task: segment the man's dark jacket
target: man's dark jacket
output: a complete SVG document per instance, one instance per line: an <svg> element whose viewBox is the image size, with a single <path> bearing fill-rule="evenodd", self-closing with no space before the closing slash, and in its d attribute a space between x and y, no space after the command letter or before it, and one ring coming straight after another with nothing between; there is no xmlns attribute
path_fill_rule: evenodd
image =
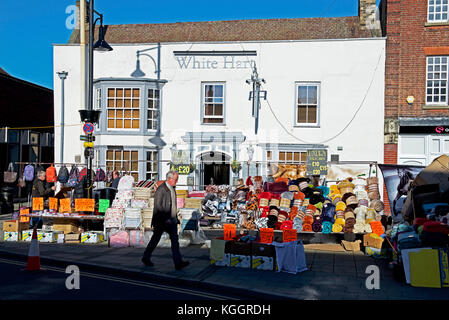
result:
<svg viewBox="0 0 449 320"><path fill-rule="evenodd" d="M48 198L48 197L52 192L53 190L50 188L52 187L46 188L46 182L36 178L33 182L32 193L32 197L39 197Z"/></svg>
<svg viewBox="0 0 449 320"><path fill-rule="evenodd" d="M157 228L163 228L172 223L179 224L178 218L172 219L171 214L171 195L170 190L164 181L157 189L155 193L154 200L154 204L152 222L152 227Z"/></svg>

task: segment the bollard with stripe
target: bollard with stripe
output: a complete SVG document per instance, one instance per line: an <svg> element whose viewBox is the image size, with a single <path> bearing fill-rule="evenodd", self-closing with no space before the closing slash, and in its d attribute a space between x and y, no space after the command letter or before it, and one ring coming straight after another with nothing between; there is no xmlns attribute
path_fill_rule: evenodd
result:
<svg viewBox="0 0 449 320"><path fill-rule="evenodd" d="M39 271L41 270L40 265L40 259L39 246L37 236L37 230L38 229L34 228L31 242L29 250L28 257L27 266L25 270L28 271Z"/></svg>

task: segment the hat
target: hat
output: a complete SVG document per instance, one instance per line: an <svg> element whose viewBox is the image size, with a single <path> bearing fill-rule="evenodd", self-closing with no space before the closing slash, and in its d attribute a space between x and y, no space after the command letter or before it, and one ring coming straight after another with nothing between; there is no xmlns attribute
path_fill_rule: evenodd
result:
<svg viewBox="0 0 449 320"><path fill-rule="evenodd" d="M342 201L346 203L347 207L352 207L353 209L357 207L358 206L358 202L356 197L354 193L348 192L349 193L345 193L342 198Z"/></svg>
<svg viewBox="0 0 449 320"><path fill-rule="evenodd" d="M340 201L336 203L336 211L344 211L346 208L346 204L344 202Z"/></svg>
<svg viewBox="0 0 449 320"><path fill-rule="evenodd" d="M299 187L296 185L289 185L288 190L292 192L299 192Z"/></svg>
<svg viewBox="0 0 449 320"><path fill-rule="evenodd" d="M282 210L280 210L278 214L278 222L282 222L286 220L287 219L289 215L286 211Z"/></svg>
<svg viewBox="0 0 449 320"><path fill-rule="evenodd" d="M276 210L278 215L280 210L277 206L271 205L269 207L269 213L267 214L272 215L270 214L271 210Z"/></svg>
<svg viewBox="0 0 449 320"><path fill-rule="evenodd" d="M334 233L338 233L342 231L343 229L342 225L335 223L332 226L332 232Z"/></svg>
<svg viewBox="0 0 449 320"><path fill-rule="evenodd" d="M346 211L345 214L345 222L350 218L354 218L355 220L355 217L354 212L350 211Z"/></svg>
<svg viewBox="0 0 449 320"><path fill-rule="evenodd" d="M301 191L302 191L306 188L308 187L308 182L309 184L310 180L309 178L299 178L298 180L297 178L298 185Z"/></svg>

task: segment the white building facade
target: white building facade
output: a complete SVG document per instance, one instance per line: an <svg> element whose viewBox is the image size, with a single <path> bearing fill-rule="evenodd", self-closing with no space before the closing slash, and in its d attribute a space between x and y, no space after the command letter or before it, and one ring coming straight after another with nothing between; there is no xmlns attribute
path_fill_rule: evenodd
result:
<svg viewBox="0 0 449 320"><path fill-rule="evenodd" d="M114 43L106 39L114 50L106 53L94 53L94 108L102 111L96 133L94 166L123 170L135 176L136 180L151 179L164 179L173 150L183 150L184 161L197 166L187 175L181 175L179 183L187 185L187 177L193 178L194 185L199 189L211 182L219 184L232 184L234 178L258 175L267 176L267 163L305 163L307 150L327 149L328 160L351 161L383 161L385 38L377 37L329 39L268 40L242 41L202 41L135 43ZM65 82L65 114L64 157L60 162L84 162L84 147L80 137L83 133L78 110L81 104L80 44L54 44L54 71L68 71L68 76ZM255 65L260 78L264 79L261 90L266 91L266 99L261 98L258 132L255 135L255 120L252 116L252 102L249 98L252 85L246 82L252 75ZM61 87L59 77L54 75L55 125L59 125L61 106ZM242 163L243 168L237 175L230 170L230 164L234 159ZM60 132L55 130L55 161L59 159ZM145 54L136 54L146 49ZM251 159L250 166L245 165Z"/></svg>

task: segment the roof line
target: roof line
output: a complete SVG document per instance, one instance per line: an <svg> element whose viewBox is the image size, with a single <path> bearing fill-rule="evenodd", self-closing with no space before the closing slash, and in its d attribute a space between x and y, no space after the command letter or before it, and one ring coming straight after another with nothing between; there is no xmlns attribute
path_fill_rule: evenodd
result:
<svg viewBox="0 0 449 320"><path fill-rule="evenodd" d="M54 90L37 84L21 79L17 78L13 76L4 74L0 74L0 77L9 79L17 82L42 89L53 92Z"/></svg>
<svg viewBox="0 0 449 320"><path fill-rule="evenodd" d="M340 41L379 40L386 40L388 37L364 37L362 38L347 38L311 39L302 39L280 40L241 40L219 41L193 41L163 42L143 42L123 43L119 43L107 42L111 45L121 46L142 45L154 45L158 43L167 45L170 44L221 44L244 43L273 43L304 42L317 42L336 41ZM79 46L79 43L64 43L60 44L56 43L53 43L52 46Z"/></svg>

